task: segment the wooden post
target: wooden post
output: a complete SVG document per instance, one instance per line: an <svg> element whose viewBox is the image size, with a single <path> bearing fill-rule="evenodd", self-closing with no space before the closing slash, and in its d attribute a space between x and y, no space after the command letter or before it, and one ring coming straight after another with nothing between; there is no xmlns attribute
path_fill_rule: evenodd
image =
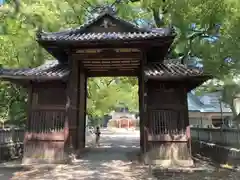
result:
<svg viewBox="0 0 240 180"><path fill-rule="evenodd" d="M140 62L140 70L138 78L138 82L139 88L138 92L139 100L139 106L140 124L140 144L141 152L144 152L145 147L144 146L144 128L146 120L145 113L146 113L145 110L144 93L145 93L144 90L145 86L144 85L144 66L146 62L146 59L145 54L146 53L142 52L142 58Z"/></svg>
<svg viewBox="0 0 240 180"><path fill-rule="evenodd" d="M64 127L67 128L68 128L68 136L66 142L66 148L69 148L71 145L70 143L72 143L72 147L74 148L74 150L78 149L79 142L78 137L78 129L79 123L78 125L79 111L78 113L79 107L79 73L80 75L79 68L79 62L69 57L69 63L71 70L71 72L68 80L67 93L67 108L66 106L67 115L66 119L68 127Z"/></svg>
<svg viewBox="0 0 240 180"><path fill-rule="evenodd" d="M84 148L85 148L86 137L86 98L87 80L86 75L82 66L82 64L80 64L79 67L80 71L79 76L79 111L78 128L78 133L79 147L78 147L80 150Z"/></svg>
<svg viewBox="0 0 240 180"><path fill-rule="evenodd" d="M30 129L31 117L32 103L33 90L33 86L32 83L31 83L28 89L28 99L27 114L27 120L26 125L27 129L26 127L27 130L25 131L29 131Z"/></svg>

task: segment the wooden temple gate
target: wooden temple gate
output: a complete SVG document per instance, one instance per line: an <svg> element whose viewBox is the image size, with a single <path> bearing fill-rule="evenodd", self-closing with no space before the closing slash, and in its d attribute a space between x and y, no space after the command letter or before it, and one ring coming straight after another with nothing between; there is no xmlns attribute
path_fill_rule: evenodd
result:
<svg viewBox="0 0 240 180"><path fill-rule="evenodd" d="M211 76L205 76L200 69L189 69L186 65L165 59L168 50L175 37L175 31L171 28L143 29L110 14L106 12L100 15L95 19L77 28L55 33L48 33L42 32L37 35L37 42L58 60L49 61L38 67L30 69L2 69L0 78L19 84L29 90L29 103L27 129L25 137L24 163L41 162L62 162L68 159L69 153L81 150L85 147L85 132L87 77L113 76L133 76L138 77L139 83L140 140L141 151L146 155L147 159L162 164L171 164L192 165L191 154L188 144L187 128L189 125L187 103L187 92L205 82Z"/></svg>

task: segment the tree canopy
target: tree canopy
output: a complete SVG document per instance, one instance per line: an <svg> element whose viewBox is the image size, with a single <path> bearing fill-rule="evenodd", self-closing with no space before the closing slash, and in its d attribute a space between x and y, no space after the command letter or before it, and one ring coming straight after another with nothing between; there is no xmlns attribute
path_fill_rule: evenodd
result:
<svg viewBox="0 0 240 180"><path fill-rule="evenodd" d="M168 55L169 58L183 58L186 62L196 57L202 60L206 71L211 73L224 82L238 73L240 64L238 59L240 43L240 2L236 0L133 0L66 0L62 1L56 0L8 0L0 9L0 64L5 67L34 67L41 64L48 59L53 58L35 42L35 34L40 29L47 31L58 31L61 29L78 26L87 20L93 18L100 12L104 5L110 5L117 15L138 25L152 27L172 26L177 30L177 36ZM137 93L137 80L130 78L124 77L117 80L114 78L98 78L89 80L88 88L89 92L88 97L88 112L93 116L101 116L111 110L119 103L123 103L131 109L136 110L138 106ZM3 118L18 119L24 119L24 115L18 116L19 112L24 112L25 105L26 93L9 83L1 82L1 87L0 96L1 100L0 115ZM215 84L207 86L206 90L211 89Z"/></svg>

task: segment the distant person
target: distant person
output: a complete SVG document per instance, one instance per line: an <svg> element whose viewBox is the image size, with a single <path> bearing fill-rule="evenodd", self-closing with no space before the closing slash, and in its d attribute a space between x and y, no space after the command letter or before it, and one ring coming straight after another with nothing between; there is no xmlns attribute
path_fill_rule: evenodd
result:
<svg viewBox="0 0 240 180"><path fill-rule="evenodd" d="M97 126L96 129L95 133L96 137L96 146L98 146L99 148L100 144L99 142L100 138L100 134L101 134L99 126Z"/></svg>

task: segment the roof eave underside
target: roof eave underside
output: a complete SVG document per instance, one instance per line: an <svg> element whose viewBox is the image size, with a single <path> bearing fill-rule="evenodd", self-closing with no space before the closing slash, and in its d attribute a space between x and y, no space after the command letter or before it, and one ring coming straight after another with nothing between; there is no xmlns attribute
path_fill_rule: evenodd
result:
<svg viewBox="0 0 240 180"><path fill-rule="evenodd" d="M17 76L13 75L0 75L0 79L7 80L18 80L33 81L48 81L61 80L65 80L68 76L68 75L60 77L50 77L44 76L46 77L42 76L43 77L39 76L41 77L37 76L23 76L15 75Z"/></svg>
<svg viewBox="0 0 240 180"><path fill-rule="evenodd" d="M168 81L169 82L173 81L174 82L179 81L177 82L182 82L184 81L189 82L188 87L188 91L189 91L199 86L206 81L212 78L213 77L208 75L190 76L157 76L153 77L151 76L145 75L146 79L151 80L155 80L159 82L160 81L164 82ZM69 75L61 76L63 77L58 77L36 76L23 76L5 75L0 75L0 79L8 81L13 81L11 80L22 82L33 81L37 82L54 81L65 81L68 79Z"/></svg>
<svg viewBox="0 0 240 180"><path fill-rule="evenodd" d="M125 40L127 39L114 40L116 39L102 40L90 40L92 41L86 40L82 41L74 40L45 40L37 39L37 42L47 51L54 57L58 60L62 62L66 61L68 57L67 52L73 48L120 48L124 47L129 48L142 48L154 46L165 47L166 51L165 54L166 54L173 41L174 41L175 35L171 35L169 36L164 36L154 37L133 39Z"/></svg>
<svg viewBox="0 0 240 180"><path fill-rule="evenodd" d="M156 42L157 44L159 40L163 41L160 43L163 44L165 40L165 46L169 47L172 43L176 35L174 29L170 27L166 28L153 29L141 28L131 23L106 12L103 12L102 14L86 23L76 28L64 30L59 32L39 32L37 35L37 42L47 50L51 54L59 60L63 62L63 57L66 58L68 53L62 51L72 48L68 45L80 48L96 48L97 45L99 49L100 48L117 47L128 46L132 46L136 47L136 44L147 44L151 45ZM109 32L106 28L106 32L99 32L88 31L88 27L94 26L106 16L118 22L120 26L125 26L129 28L129 30L125 32Z"/></svg>

